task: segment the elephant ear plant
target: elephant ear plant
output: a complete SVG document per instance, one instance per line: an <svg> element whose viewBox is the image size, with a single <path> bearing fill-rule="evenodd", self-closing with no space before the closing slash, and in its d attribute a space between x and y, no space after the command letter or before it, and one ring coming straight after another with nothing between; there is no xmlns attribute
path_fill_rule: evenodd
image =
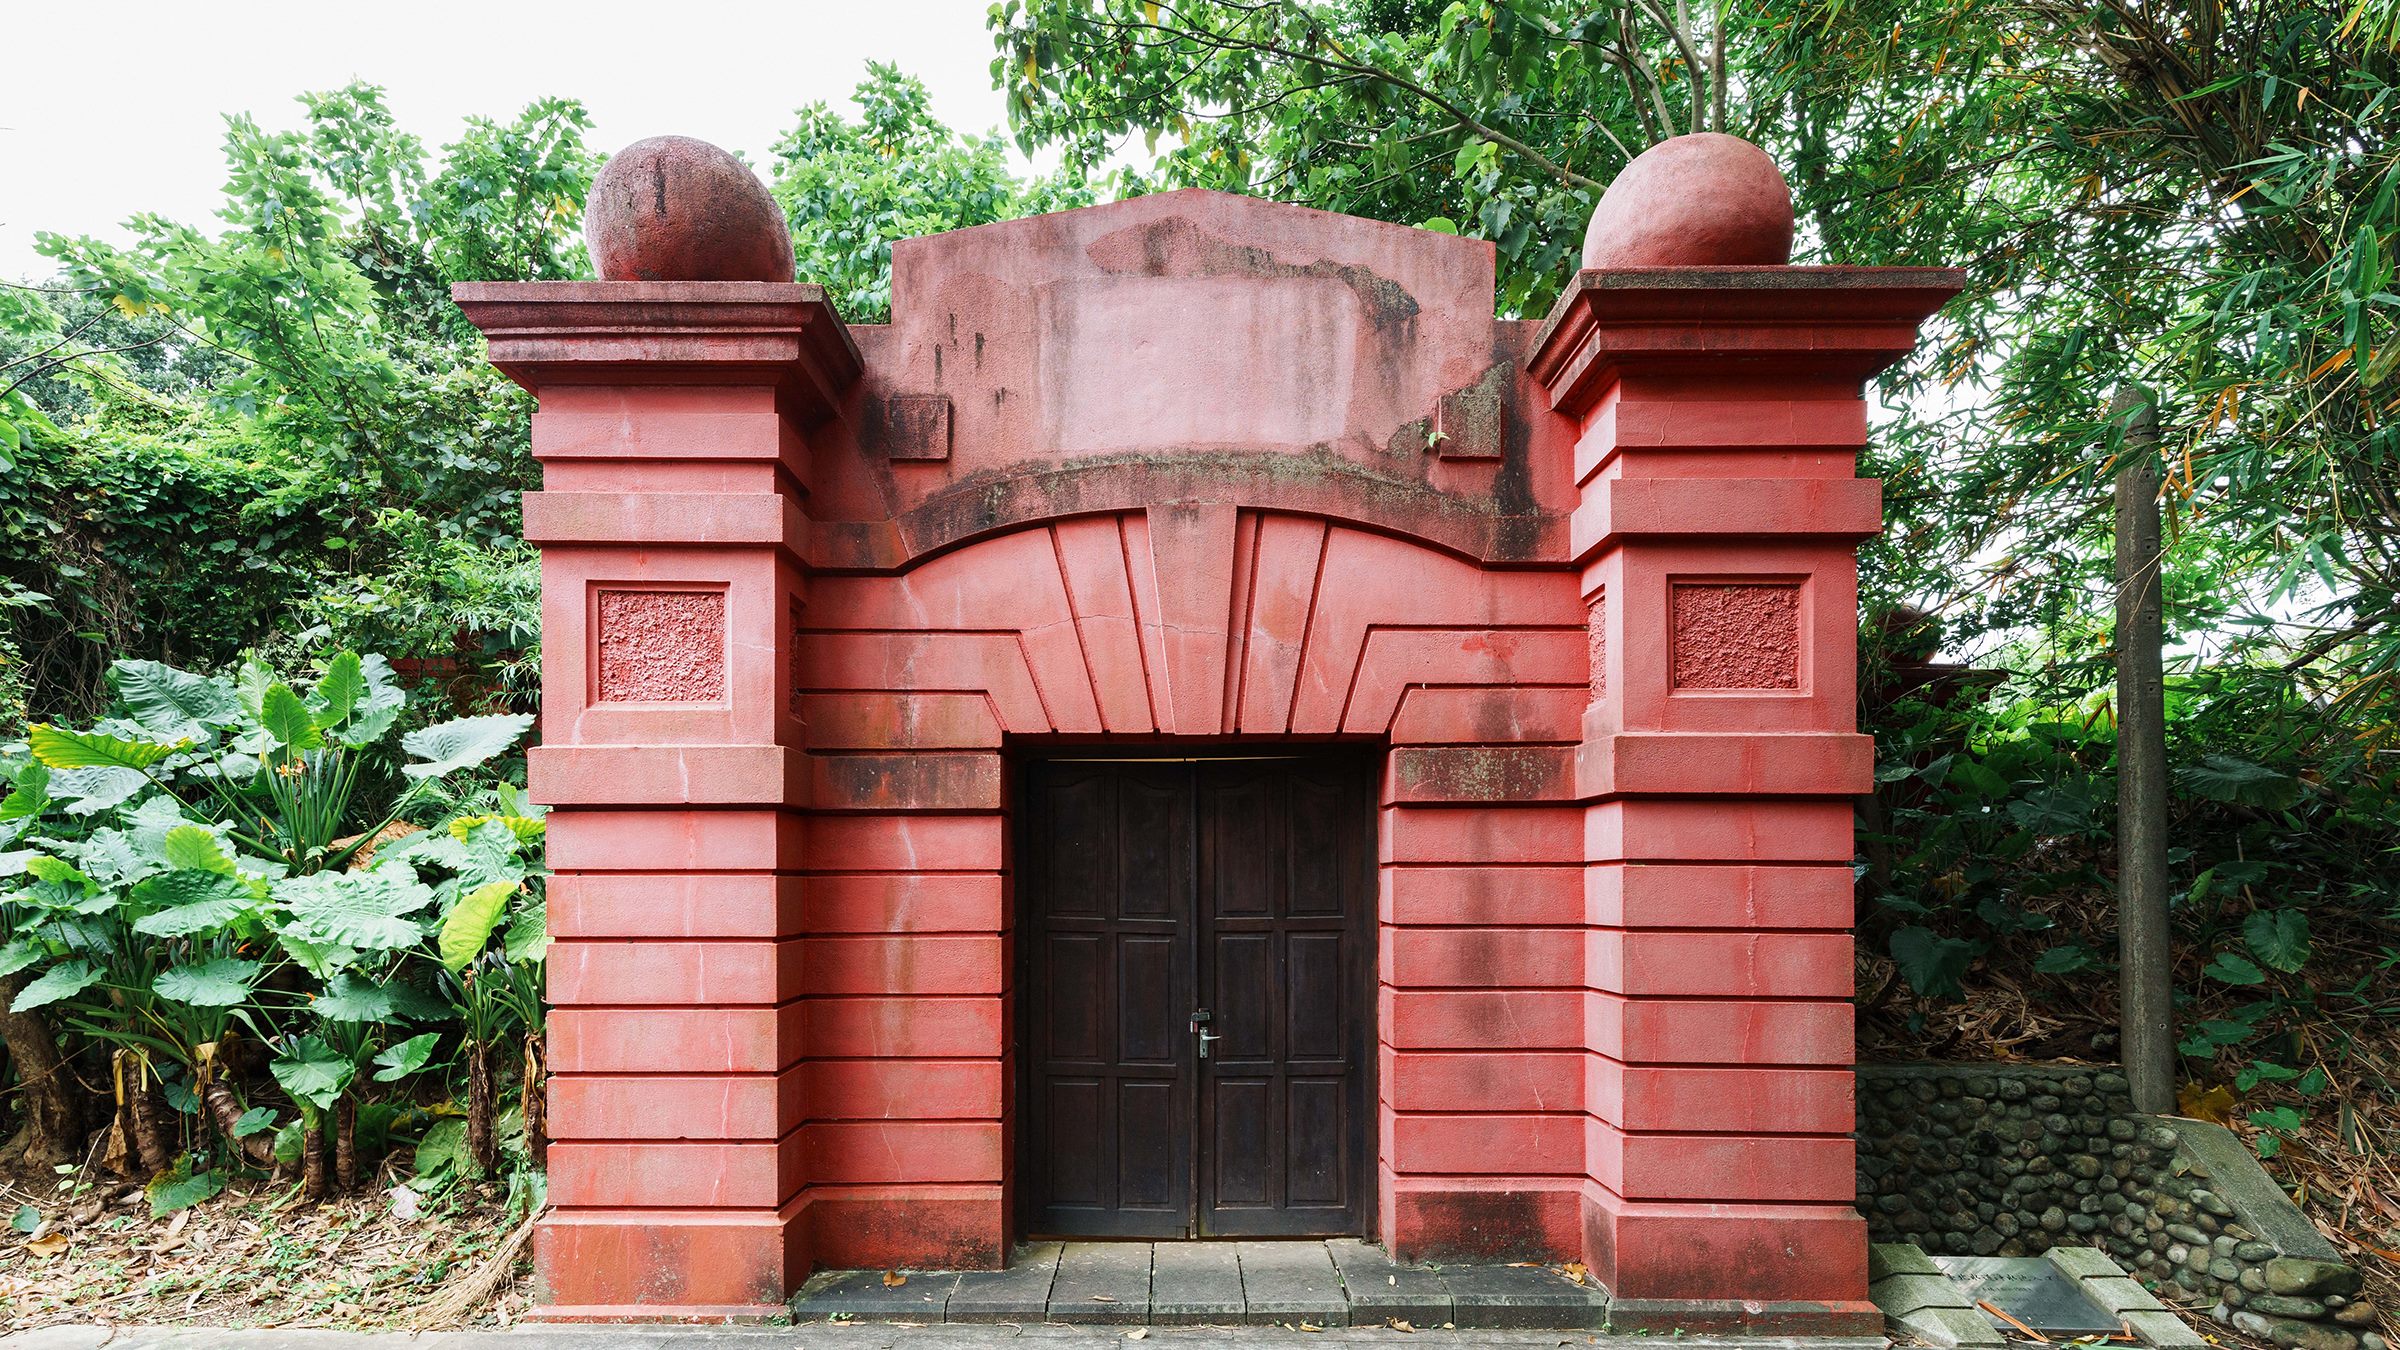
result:
<svg viewBox="0 0 2400 1350"><path fill-rule="evenodd" d="M322 662L311 680L289 681L254 659L226 675L203 675L141 660L114 664L112 714L86 730L34 725L0 814L0 974L12 981L11 1017L38 1014L108 1051L115 1107L101 1158L145 1177L192 1177L160 1100L198 1121L210 1146L256 1166L272 1165L278 1112L243 1101L262 1047L269 1076L298 1111L297 1164L308 1196L339 1187L358 1183L358 1111L378 1090L441 1066L444 1035L461 1018L445 987L450 930L495 926L487 911L535 915L542 821L511 789L509 815L463 817L436 831L405 824L413 816L448 816L465 791L459 780L516 745L532 721L524 716L476 716L400 732L406 699L383 658L342 652ZM466 1043L482 1045L470 997ZM514 1014L538 1025L538 1000Z"/></svg>

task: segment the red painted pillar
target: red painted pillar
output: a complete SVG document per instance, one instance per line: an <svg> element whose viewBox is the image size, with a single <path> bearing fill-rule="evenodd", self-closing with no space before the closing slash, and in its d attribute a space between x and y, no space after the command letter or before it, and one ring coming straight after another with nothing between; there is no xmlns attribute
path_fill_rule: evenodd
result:
<svg viewBox="0 0 2400 1350"><path fill-rule="evenodd" d="M531 753L532 796L550 806L550 1128L550 1213L536 1232L536 1259L548 1317L591 1318L771 1314L807 1271L799 1030L802 818L807 779L791 672L801 611L808 455L803 433L859 374L858 354L818 288L779 282L489 283L457 287L457 300L489 338L491 360L538 397L532 438L544 489L525 498L526 536L543 547L543 743Z"/></svg>
<svg viewBox="0 0 2400 1350"><path fill-rule="evenodd" d="M1735 1323L1868 1332L1864 1225L1853 1208L1851 796L1871 786L1871 743L1855 729L1856 544L1879 529L1879 483L1854 477L1867 426L1861 382L1911 349L1919 323L1958 288L1955 272L1761 267L1586 270L1541 335L1532 372L1579 427L1572 546L1590 619L1592 687L1578 760L1586 865L1586 1253L1621 1325Z"/></svg>

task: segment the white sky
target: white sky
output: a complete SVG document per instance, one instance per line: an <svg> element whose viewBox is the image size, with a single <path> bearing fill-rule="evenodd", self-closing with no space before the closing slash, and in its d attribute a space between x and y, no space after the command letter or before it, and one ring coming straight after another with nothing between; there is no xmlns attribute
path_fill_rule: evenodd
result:
<svg viewBox="0 0 2400 1350"><path fill-rule="evenodd" d="M934 115L960 130L979 133L1005 125L1004 102L989 80L988 0L681 0L660 4L429 0L394 7L345 0L91 1L56 3L0 3L10 56L0 88L0 278L47 277L52 266L32 250L36 230L124 239L119 221L147 210L215 230L223 174L221 113L248 111L269 127L297 127L304 115L294 96L362 79L382 85L398 121L436 153L472 114L507 117L538 96L580 97L595 118L589 142L604 153L654 133L690 134L745 153L758 165L797 107L824 99L845 106L869 59L894 62L929 85Z"/></svg>

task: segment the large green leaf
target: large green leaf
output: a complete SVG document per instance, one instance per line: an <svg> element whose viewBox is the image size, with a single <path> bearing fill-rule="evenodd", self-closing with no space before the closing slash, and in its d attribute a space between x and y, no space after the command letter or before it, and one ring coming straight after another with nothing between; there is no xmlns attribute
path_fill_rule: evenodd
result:
<svg viewBox="0 0 2400 1350"><path fill-rule="evenodd" d="M288 685L278 682L268 686L261 695L260 724L280 745L294 750L305 751L321 748L324 742L313 715L304 701Z"/></svg>
<svg viewBox="0 0 2400 1350"><path fill-rule="evenodd" d="M2185 787L2210 800L2276 808L2288 805L2297 797L2298 783L2289 776L2276 770L2229 755L2207 754L2183 769L2179 776Z"/></svg>
<svg viewBox="0 0 2400 1350"><path fill-rule="evenodd" d="M434 901L431 889L389 873L364 871L345 873L321 873L281 880L273 886L273 898L289 912L288 931L305 942L338 944L371 952L412 946L424 936L426 926L412 916Z"/></svg>
<svg viewBox="0 0 2400 1350"><path fill-rule="evenodd" d="M0 946L0 976L11 975L38 963L47 955L46 950L29 938L21 937Z"/></svg>
<svg viewBox="0 0 2400 1350"><path fill-rule="evenodd" d="M499 818L481 818L462 831L454 824L451 833L463 842L463 855L455 867L464 883L477 886L499 881L520 882L529 874L528 866L521 856L520 838L511 823Z"/></svg>
<svg viewBox="0 0 2400 1350"><path fill-rule="evenodd" d="M356 948L341 943L310 941L287 930L277 934L280 946L304 971L321 980L329 979L358 960L359 953Z"/></svg>
<svg viewBox="0 0 2400 1350"><path fill-rule="evenodd" d="M1923 927L1911 925L1896 930L1890 939L1889 948L1897 966L1911 988L1928 999L1956 996L1961 990L1961 979L1976 953L1975 945L1959 939L1942 937Z"/></svg>
<svg viewBox="0 0 2400 1350"><path fill-rule="evenodd" d="M182 937L221 929L255 908L259 900L251 884L240 878L210 871L180 870L151 877L135 887L133 896L137 903L156 908L133 922L135 931L158 937Z"/></svg>
<svg viewBox="0 0 2400 1350"><path fill-rule="evenodd" d="M70 816L88 816L117 807L150 787L150 780L141 770L119 767L91 767L59 770L51 776L50 788Z"/></svg>
<svg viewBox="0 0 2400 1350"><path fill-rule="evenodd" d="M169 829L161 839L161 853L170 868L206 871L230 875L236 872L235 864L213 831L199 825L183 824Z"/></svg>
<svg viewBox="0 0 2400 1350"><path fill-rule="evenodd" d="M124 708L149 735L169 742L196 739L209 735L212 728L234 721L241 713L240 703L228 683L152 661L121 659L113 663L109 674Z"/></svg>
<svg viewBox="0 0 2400 1350"><path fill-rule="evenodd" d="M2241 986L2264 984L2267 977L2255 964L2244 958L2230 953L2218 953L2203 970L2204 975L2226 983Z"/></svg>
<svg viewBox="0 0 2400 1350"><path fill-rule="evenodd" d="M12 789L0 803L0 824L36 818L47 808L50 799L48 789L50 770L39 762L27 762L17 772L12 782Z"/></svg>
<svg viewBox="0 0 2400 1350"><path fill-rule="evenodd" d="M540 961L544 958L550 944L546 920L546 903L538 900L519 909L510 917L504 937L504 949L507 959L512 962Z"/></svg>
<svg viewBox="0 0 2400 1350"><path fill-rule="evenodd" d="M388 1020L394 1012L393 1000L383 989L354 971L344 971L333 978L310 1003L310 1009L319 1017L330 1022L373 1023Z"/></svg>
<svg viewBox="0 0 2400 1350"><path fill-rule="evenodd" d="M437 777L482 763L507 750L519 740L534 721L530 715L489 715L459 719L430 726L407 734L402 741L403 748L423 762L403 765L402 773L414 778Z"/></svg>
<svg viewBox="0 0 2400 1350"><path fill-rule="evenodd" d="M473 962L483 949L517 887L515 882L497 881L473 888L462 895L444 920L438 947L443 965L455 974Z"/></svg>
<svg viewBox="0 0 2400 1350"><path fill-rule="evenodd" d="M320 1039L312 1036L294 1038L284 1054L271 1064L271 1073L277 1082L290 1096L319 1110L329 1109L347 1088L355 1072L353 1064Z"/></svg>
<svg viewBox="0 0 2400 1350"><path fill-rule="evenodd" d="M374 1057L379 1067L373 1076L377 1082L393 1082L416 1072L426 1064L440 1039L440 1032L427 1032L390 1046Z"/></svg>
<svg viewBox="0 0 2400 1350"><path fill-rule="evenodd" d="M2274 969L2288 973L2299 971L2307 961L2311 948L2309 923L2305 913L2296 909L2254 912L2245 918L2242 929L2246 945L2261 962Z"/></svg>
<svg viewBox="0 0 2400 1350"><path fill-rule="evenodd" d="M24 1012L72 997L100 982L104 974L89 961L78 959L55 965L21 989L11 1004L11 1012Z"/></svg>
<svg viewBox="0 0 2400 1350"><path fill-rule="evenodd" d="M214 1197L222 1191L224 1184L222 1177L213 1170L181 1175L188 1166L188 1160L152 1181L147 1188L152 1219L161 1218Z"/></svg>
<svg viewBox="0 0 2400 1350"><path fill-rule="evenodd" d="M413 1159L415 1175L421 1178L436 1177L455 1171L463 1171L473 1166L466 1145L466 1121L457 1117L445 1117L429 1126L416 1148Z"/></svg>
<svg viewBox="0 0 2400 1350"><path fill-rule="evenodd" d="M309 700L316 725L321 732L337 727L348 720L367 690L361 661L357 653L345 651L335 655L329 662Z"/></svg>
<svg viewBox="0 0 2400 1350"><path fill-rule="evenodd" d="M370 654L362 659L361 668L366 689L346 723L334 733L337 740L350 747L362 747L380 740L392 727L405 703L405 696L387 660L382 655Z"/></svg>
<svg viewBox="0 0 2400 1350"><path fill-rule="evenodd" d="M260 972L259 962L220 957L197 963L174 967L161 973L153 983L153 990L162 998L197 1007L235 1007L245 1003Z"/></svg>
<svg viewBox="0 0 2400 1350"><path fill-rule="evenodd" d="M51 769L107 768L140 771L157 764L183 748L180 743L130 740L96 731L80 732L45 724L35 724L28 731L28 742L35 759Z"/></svg>

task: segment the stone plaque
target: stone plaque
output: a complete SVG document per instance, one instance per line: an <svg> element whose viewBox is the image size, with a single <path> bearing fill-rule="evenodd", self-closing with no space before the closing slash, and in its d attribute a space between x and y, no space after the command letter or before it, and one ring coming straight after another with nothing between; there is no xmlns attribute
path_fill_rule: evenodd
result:
<svg viewBox="0 0 2400 1350"><path fill-rule="evenodd" d="M2032 1329L2046 1333L2116 1333L2124 1330L2120 1319L2093 1303L2080 1289L2079 1282L2042 1257L1987 1257L1936 1255L1931 1258L1971 1300L1993 1304ZM2006 1323L1994 1317L1994 1321L2008 1331Z"/></svg>

